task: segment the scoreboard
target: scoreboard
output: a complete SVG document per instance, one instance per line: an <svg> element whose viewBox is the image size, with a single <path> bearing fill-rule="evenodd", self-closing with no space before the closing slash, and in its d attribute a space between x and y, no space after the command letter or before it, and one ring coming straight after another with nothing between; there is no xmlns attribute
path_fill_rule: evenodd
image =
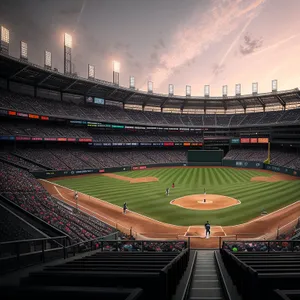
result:
<svg viewBox="0 0 300 300"><path fill-rule="evenodd" d="M221 163L224 156L224 151L222 150L189 150L188 153L188 162L195 163L200 163L204 162L213 163Z"/></svg>

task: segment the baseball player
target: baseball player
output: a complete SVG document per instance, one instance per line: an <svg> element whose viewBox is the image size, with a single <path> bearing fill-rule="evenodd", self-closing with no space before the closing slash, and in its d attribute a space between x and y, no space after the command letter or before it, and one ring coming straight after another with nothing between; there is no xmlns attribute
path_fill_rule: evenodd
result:
<svg viewBox="0 0 300 300"><path fill-rule="evenodd" d="M126 214L126 210L128 209L126 201L123 205L123 213Z"/></svg>
<svg viewBox="0 0 300 300"><path fill-rule="evenodd" d="M210 225L208 221L207 221L205 225L206 234L206 238L209 238L210 236Z"/></svg>
<svg viewBox="0 0 300 300"><path fill-rule="evenodd" d="M171 189L167 188L166 191L166 195L169 196L169 190Z"/></svg>
<svg viewBox="0 0 300 300"><path fill-rule="evenodd" d="M79 192L75 191L75 199L77 202L78 198L78 193Z"/></svg>

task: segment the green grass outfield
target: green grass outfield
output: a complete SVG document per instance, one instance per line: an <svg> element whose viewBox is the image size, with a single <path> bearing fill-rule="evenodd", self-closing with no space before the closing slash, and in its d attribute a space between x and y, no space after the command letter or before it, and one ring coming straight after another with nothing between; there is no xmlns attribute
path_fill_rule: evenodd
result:
<svg viewBox="0 0 300 300"><path fill-rule="evenodd" d="M264 173L254 170L243 170L227 168L165 168L115 173L120 175L134 178L152 176L159 178L158 182L132 184L128 182L99 175L64 179L54 181L59 184L120 206L127 201L128 209L167 223L178 225L199 225L208 220L214 225L234 225L246 222L260 215L263 208L269 213L294 202L300 199L300 181L262 182L250 182L251 177L258 176L271 176L272 174ZM170 204L171 200L187 195L203 193L205 186L207 194L216 194L229 196L241 201L240 205L213 211L201 211L185 209ZM169 197L164 194L167 187L171 188ZM175 189L170 187L174 181Z"/></svg>

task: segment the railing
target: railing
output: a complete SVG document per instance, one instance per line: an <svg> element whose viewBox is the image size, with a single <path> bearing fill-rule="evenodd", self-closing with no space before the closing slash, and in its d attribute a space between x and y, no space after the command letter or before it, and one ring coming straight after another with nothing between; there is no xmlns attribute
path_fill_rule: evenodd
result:
<svg viewBox="0 0 300 300"><path fill-rule="evenodd" d="M104 237L99 237L95 239L78 243L71 245L67 245L67 238L63 236L52 238L35 239L0 243L0 273L16 270L27 266L46 262L52 260L61 258L66 259L79 253L83 253L96 250L103 251L124 251L147 252L180 252L186 249L190 249L190 245L188 241L165 241L149 240L145 241L127 240L118 240L118 233L116 232Z"/></svg>
<svg viewBox="0 0 300 300"><path fill-rule="evenodd" d="M227 250L234 252L300 252L300 240L268 240L270 241L262 240L254 240L242 241L236 240L238 241L223 241L222 245L222 249Z"/></svg>

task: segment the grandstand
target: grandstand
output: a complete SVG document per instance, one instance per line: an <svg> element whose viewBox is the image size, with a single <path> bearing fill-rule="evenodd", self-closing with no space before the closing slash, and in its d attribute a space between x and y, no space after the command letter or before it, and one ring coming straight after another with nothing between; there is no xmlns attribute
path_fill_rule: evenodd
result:
<svg viewBox="0 0 300 300"><path fill-rule="evenodd" d="M268 93L228 96L227 92L222 97L156 94L150 89L146 92L120 86L114 75L114 83L96 79L89 64L89 78L82 78L66 69L63 73L53 69L46 50L44 67L28 62L28 57L14 58L9 54L9 40L4 40L2 36L6 29L1 26L0 63L0 284L2 299L17 299L28 296L32 299L63 297L78 299L89 296L105 299L165 299L169 300L204 299L300 299L299 282L300 274L299 201L284 188L286 184L295 194L299 192L300 158L300 89L277 91L277 87ZM200 212L175 204L176 200L189 196L218 196L206 204L215 203L222 188L226 197L237 202L226 206L214 207ZM229 212L218 219L219 224L212 224L211 235L206 240L203 224L196 223L224 211ZM250 197L261 188L264 196L272 194L274 203L265 203L272 209L264 216L260 216L264 199ZM129 213L123 214L117 194L126 202L126 193L130 194ZM81 188L80 178L87 180L86 191L79 190L79 201L74 192ZM156 219L151 214L161 203L165 205ZM179 223L170 224L163 219L173 214ZM189 155L194 149L200 160L190 161ZM222 159L213 161L214 152L222 153ZM68 57L65 44L64 63L73 63ZM171 186L171 198L163 192ZM245 209L240 216L236 212L244 205ZM197 205L207 203L197 198ZM201 160L204 151L209 157ZM216 194L206 194L206 188ZM181 182L188 182L184 188ZM109 201L112 194L115 198Z"/></svg>

